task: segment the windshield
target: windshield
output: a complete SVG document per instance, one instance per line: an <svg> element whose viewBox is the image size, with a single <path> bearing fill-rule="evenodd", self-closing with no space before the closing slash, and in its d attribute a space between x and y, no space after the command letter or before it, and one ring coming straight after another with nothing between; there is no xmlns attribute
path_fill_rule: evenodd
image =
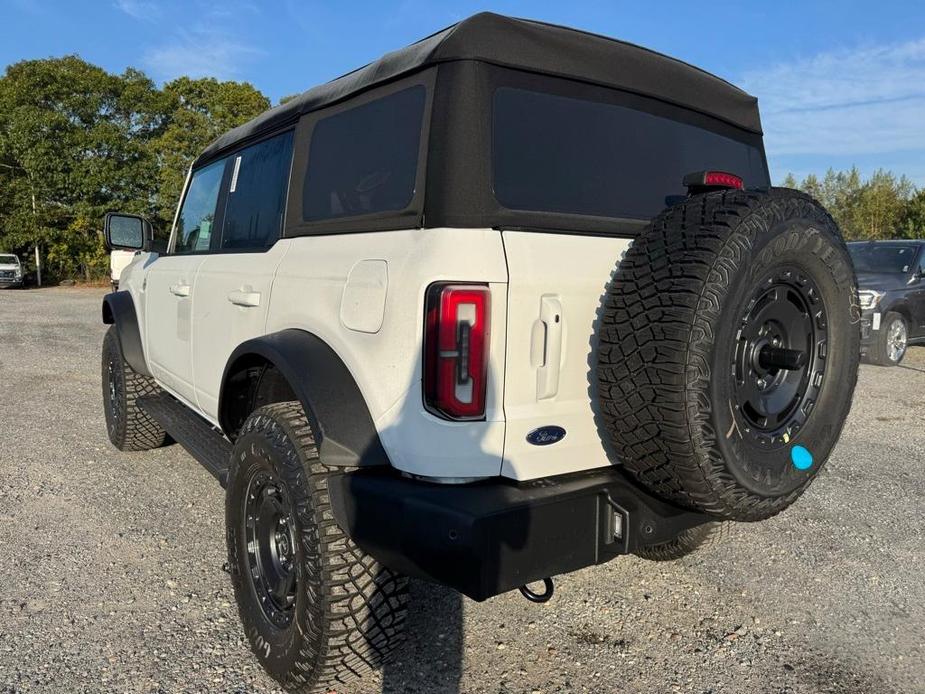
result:
<svg viewBox="0 0 925 694"><path fill-rule="evenodd" d="M855 243L849 244L849 249L855 268L857 272L887 273L904 274L910 271L915 260L917 246L909 244Z"/></svg>
<svg viewBox="0 0 925 694"><path fill-rule="evenodd" d="M0 265L18 265L18 260L16 256L10 255L6 255L0 254Z"/></svg>

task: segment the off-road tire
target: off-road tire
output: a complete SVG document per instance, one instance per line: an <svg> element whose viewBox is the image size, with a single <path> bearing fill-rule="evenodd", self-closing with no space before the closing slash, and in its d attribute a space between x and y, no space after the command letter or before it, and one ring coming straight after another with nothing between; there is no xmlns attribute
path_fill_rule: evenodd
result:
<svg viewBox="0 0 925 694"><path fill-rule="evenodd" d="M839 436L850 406L857 377L860 314L853 265L836 223L812 198L796 191L775 188L768 193L729 191L700 194L665 210L635 240L617 269L602 302L596 372L601 435L630 473L659 497L722 519L756 521L775 515L797 499L824 465ZM812 383L823 370L818 386L805 387L798 407L799 429L762 443L759 428L743 425L734 366L747 318L762 288L783 280L803 282L794 292L813 290L804 315L809 332L802 333L808 346L820 329L825 345L806 349ZM809 469L798 466L806 452L811 454ZM821 305L824 326L812 318Z"/></svg>
<svg viewBox="0 0 925 694"><path fill-rule="evenodd" d="M726 533L726 523L706 523L685 530L671 540L655 545L638 548L634 553L638 557L653 561L673 561L681 558L697 550L705 548L720 541Z"/></svg>
<svg viewBox="0 0 925 694"><path fill-rule="evenodd" d="M121 451L140 451L154 449L162 446L169 440L166 431L140 407L137 399L160 393L160 389L152 378L136 372L125 360L115 326L111 326L105 335L102 348L102 389L107 432L113 445Z"/></svg>
<svg viewBox="0 0 925 694"><path fill-rule="evenodd" d="M407 579L387 569L357 547L336 524L331 511L327 485L329 474L345 470L321 464L309 423L299 401L265 405L251 414L243 425L234 446L226 494L226 534L230 570L240 616L251 647L265 669L287 689L302 692L346 691L343 686L383 664L401 640L408 600ZM282 627L272 622L260 604L248 556L245 513L246 497L252 478L268 472L289 498L294 546L295 593L290 623Z"/></svg>
<svg viewBox="0 0 925 694"><path fill-rule="evenodd" d="M901 322L908 340L908 323L902 315L896 312L887 312L882 319L880 329L868 355L868 359L871 363L882 366L896 366L900 364L905 355L906 350L903 351L899 358L894 360L890 355L890 348L888 342L890 332L894 323Z"/></svg>

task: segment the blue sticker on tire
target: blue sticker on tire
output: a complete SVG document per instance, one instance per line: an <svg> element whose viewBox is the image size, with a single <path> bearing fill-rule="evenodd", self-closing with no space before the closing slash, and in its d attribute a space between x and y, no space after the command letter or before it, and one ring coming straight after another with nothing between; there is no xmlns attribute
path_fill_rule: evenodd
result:
<svg viewBox="0 0 925 694"><path fill-rule="evenodd" d="M809 450L802 446L796 445L791 450L791 459L794 466L795 467L800 470L807 470L811 468L813 464L813 457Z"/></svg>

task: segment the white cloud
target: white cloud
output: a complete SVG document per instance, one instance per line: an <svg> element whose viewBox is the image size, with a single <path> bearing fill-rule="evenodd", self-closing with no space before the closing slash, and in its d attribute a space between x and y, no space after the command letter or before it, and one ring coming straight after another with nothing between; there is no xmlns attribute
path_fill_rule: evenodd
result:
<svg viewBox="0 0 925 694"><path fill-rule="evenodd" d="M160 18L161 14L160 8L156 4L150 0L115 0L114 4L117 9L137 20L154 21Z"/></svg>
<svg viewBox="0 0 925 694"><path fill-rule="evenodd" d="M857 155L925 148L925 38L905 43L836 51L773 66L768 69L746 73L741 83L746 90L758 96L768 150L778 155L809 154L836 155Z"/></svg>
<svg viewBox="0 0 925 694"><path fill-rule="evenodd" d="M144 57L144 63L157 78L166 81L182 75L193 77L214 77L222 79L232 79L240 76L240 71L244 64L261 55L261 51L235 38L234 34L218 29L202 29L180 30L164 45L149 50Z"/></svg>
<svg viewBox="0 0 925 694"><path fill-rule="evenodd" d="M189 0L185 13L190 15L178 28L144 53L142 62L156 78L166 81L182 75L193 77L214 77L222 79L237 79L248 64L265 53L244 38L247 34L253 15L260 14L260 8L249 0ZM119 2L147 3L152 0L115 0Z"/></svg>

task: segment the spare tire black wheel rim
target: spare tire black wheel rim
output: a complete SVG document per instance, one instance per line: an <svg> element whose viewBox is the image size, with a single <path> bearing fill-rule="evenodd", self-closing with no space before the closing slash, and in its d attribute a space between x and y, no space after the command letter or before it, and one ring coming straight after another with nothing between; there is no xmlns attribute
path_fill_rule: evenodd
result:
<svg viewBox="0 0 925 694"><path fill-rule="evenodd" d="M817 400L824 379L827 320L825 306L817 287L808 274L795 267L785 267L765 276L746 305L736 337L732 373L735 381L734 400L738 426L744 439L768 450L787 445L805 424Z"/></svg>
<svg viewBox="0 0 925 694"><path fill-rule="evenodd" d="M245 535L250 574L258 602L266 618L281 630L287 628L292 622L297 588L295 559L296 549L294 539L291 506L285 488L267 471L259 471L250 479L245 500Z"/></svg>

